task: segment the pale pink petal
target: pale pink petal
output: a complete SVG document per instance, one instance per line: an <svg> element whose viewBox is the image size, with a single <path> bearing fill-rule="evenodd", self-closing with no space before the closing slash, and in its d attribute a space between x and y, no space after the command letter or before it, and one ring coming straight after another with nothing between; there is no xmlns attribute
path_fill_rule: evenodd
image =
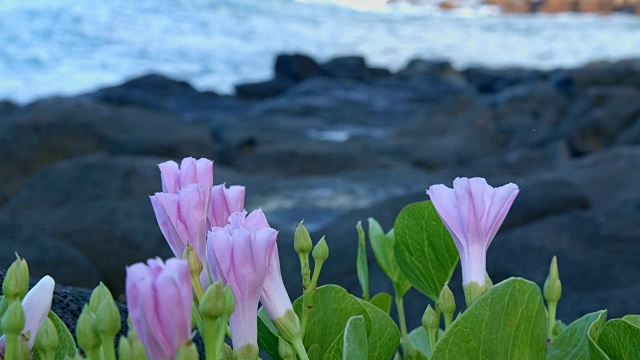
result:
<svg viewBox="0 0 640 360"><path fill-rule="evenodd" d="M179 168L177 163L173 161L168 161L158 165L160 169L161 173L162 186L163 192L168 193L177 193L180 187L179 178Z"/></svg>

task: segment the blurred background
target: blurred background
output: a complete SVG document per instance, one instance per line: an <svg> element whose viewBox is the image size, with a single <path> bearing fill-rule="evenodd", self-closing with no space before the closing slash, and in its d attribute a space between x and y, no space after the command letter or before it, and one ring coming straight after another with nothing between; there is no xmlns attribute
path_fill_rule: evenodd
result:
<svg viewBox="0 0 640 360"><path fill-rule="evenodd" d="M427 199L425 189L440 182L450 186L456 176L483 176L495 187L513 181L522 189L488 254L488 270L495 283L511 276L521 276L543 284L552 255L558 255L564 291L557 316L568 322L588 312L608 307L611 317L639 312L640 282L640 23L638 0L436 0L430 1L338 0L334 1L254 0L81 1L1 0L0 5L0 226L1 265L9 266L15 250L29 262L33 276L52 275L60 284L92 288L103 280L116 295L122 295L125 266L158 255L167 258L171 253L157 226L148 196L161 189L158 163L190 156L214 159L214 182L247 186L247 211L262 207L273 227L278 229L283 276L293 299L301 293L297 258L292 249L293 228L303 218L315 241L325 234L332 253L319 282L339 284L360 295L355 270L357 239L355 223L374 216L387 231L404 205ZM410 327L418 326L427 298L412 290L406 301ZM371 293L392 289L370 254ZM458 268L453 281L459 307L463 302Z"/></svg>

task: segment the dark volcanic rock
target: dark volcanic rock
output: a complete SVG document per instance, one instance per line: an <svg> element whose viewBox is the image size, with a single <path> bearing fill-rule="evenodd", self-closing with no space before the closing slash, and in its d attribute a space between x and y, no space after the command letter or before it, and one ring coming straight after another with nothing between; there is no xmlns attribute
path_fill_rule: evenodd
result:
<svg viewBox="0 0 640 360"><path fill-rule="evenodd" d="M278 76L270 80L254 83L239 84L235 86L237 97L248 99L262 99L272 97L282 93L294 85L296 81L290 78L282 76Z"/></svg>
<svg viewBox="0 0 640 360"><path fill-rule="evenodd" d="M626 86L613 86L611 87L596 87L587 89L584 96L580 98L570 115L567 125L572 149L578 154L582 154L601 150L610 144L619 133L634 123L640 114L640 89Z"/></svg>
<svg viewBox="0 0 640 360"><path fill-rule="evenodd" d="M0 115L7 114L12 112L18 109L18 105L10 101L6 100L0 100Z"/></svg>
<svg viewBox="0 0 640 360"><path fill-rule="evenodd" d="M27 260L31 276L39 279L45 275L50 275L57 281L64 284L79 286L90 287L97 285L100 280L100 273L94 265L77 247L62 241L45 229L34 228L33 223L43 221L33 219L24 221L25 225L17 225L14 219L3 216L0 220L0 246L3 250L0 255L0 266L7 267L15 260L15 253ZM48 216L44 214L40 216Z"/></svg>
<svg viewBox="0 0 640 360"><path fill-rule="evenodd" d="M453 79L464 80L464 77L452 67L451 63L445 60L435 60L413 59L408 63L406 67L397 72L397 76L403 77L426 76L441 77Z"/></svg>
<svg viewBox="0 0 640 360"><path fill-rule="evenodd" d="M515 85L542 80L546 79L546 74L542 71L537 70L519 69L515 68L511 69L498 69L476 68L469 68L461 71L469 83L477 89L481 93L494 93Z"/></svg>
<svg viewBox="0 0 640 360"><path fill-rule="evenodd" d="M625 86L640 87L640 59L629 59L610 63L608 62L603 62L567 70L559 70L552 73L550 77L550 81L561 90L568 92L577 93L591 86Z"/></svg>
<svg viewBox="0 0 640 360"><path fill-rule="evenodd" d="M212 156L213 145L206 125L201 123L187 123L174 116L132 107L117 107L85 98L52 98L31 104L0 119L0 156L4 162L0 170L0 181L3 185L0 191L0 204L21 187L24 181L39 168L57 161L79 155L103 151L121 154L146 154L176 158L188 156Z"/></svg>
<svg viewBox="0 0 640 360"><path fill-rule="evenodd" d="M35 232L45 232L54 238L80 250L99 270L103 280L116 296L123 293L125 266L157 256L167 257L171 254L159 229L148 196L160 189L159 172L156 165L163 160L158 158L110 157L104 154L98 154L67 160L41 170L0 210L2 216L11 216L17 223L27 226ZM77 271L80 278L86 276L76 264L65 264L69 272Z"/></svg>
<svg viewBox="0 0 640 360"><path fill-rule="evenodd" d="M275 64L275 77L285 77L297 81L301 81L317 75L319 74L320 68L316 61L310 57L302 54L282 54L277 56Z"/></svg>
<svg viewBox="0 0 640 360"><path fill-rule="evenodd" d="M356 80L363 80L367 78L369 74L369 70L363 57L359 56L346 56L335 58L321 65L321 72L323 75L335 78L340 78Z"/></svg>

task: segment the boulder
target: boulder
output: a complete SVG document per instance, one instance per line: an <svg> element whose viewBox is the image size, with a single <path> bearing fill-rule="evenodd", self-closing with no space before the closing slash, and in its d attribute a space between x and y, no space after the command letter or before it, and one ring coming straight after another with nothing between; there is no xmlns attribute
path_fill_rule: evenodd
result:
<svg viewBox="0 0 640 360"><path fill-rule="evenodd" d="M12 112L18 109L18 105L11 101L7 100L0 100L0 115L7 114Z"/></svg>
<svg viewBox="0 0 640 360"><path fill-rule="evenodd" d="M508 69L493 69L485 68L471 67L461 71L468 82L481 93L494 93L508 87L530 82L544 80L546 77L546 73L539 70L534 70L514 68Z"/></svg>
<svg viewBox="0 0 640 360"><path fill-rule="evenodd" d="M345 56L335 58L321 65L320 69L322 75L335 78L340 78L356 80L363 80L367 78L369 74L369 70L363 57L359 56Z"/></svg>
<svg viewBox="0 0 640 360"><path fill-rule="evenodd" d="M0 173L0 181L3 185L0 191L0 204L17 191L28 177L41 167L71 157L103 151L119 154L145 154L176 158L188 156L206 156L211 157L214 150L207 125L199 122L186 122L175 116L133 107L109 105L100 101L82 98L54 98L38 101L0 118L0 155L4 160Z"/></svg>
<svg viewBox="0 0 640 360"><path fill-rule="evenodd" d="M262 99L276 96L284 92L295 84L296 81L288 77L278 76L272 79L260 82L235 85L236 95L237 97L245 99Z"/></svg>
<svg viewBox="0 0 640 360"><path fill-rule="evenodd" d="M306 55L300 54L281 54L277 56L275 64L275 77L283 77L291 79L297 82L316 76L320 73L320 67L314 59Z"/></svg>
<svg viewBox="0 0 640 360"><path fill-rule="evenodd" d="M640 59L631 59L612 62L599 62L580 67L573 69L557 70L551 73L549 78L552 83L560 89L566 92L574 93L578 93L592 86L623 86L640 87Z"/></svg>
<svg viewBox="0 0 640 360"><path fill-rule="evenodd" d="M606 87L590 87L577 102L570 113L564 130L568 133L573 151L578 154L582 154L599 151L611 144L619 133L633 124L640 115L640 90L629 86L610 86Z"/></svg>

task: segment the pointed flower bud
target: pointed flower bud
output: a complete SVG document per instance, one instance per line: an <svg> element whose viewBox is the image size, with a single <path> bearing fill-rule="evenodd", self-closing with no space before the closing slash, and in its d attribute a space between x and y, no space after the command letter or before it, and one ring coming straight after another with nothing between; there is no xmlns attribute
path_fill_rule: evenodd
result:
<svg viewBox="0 0 640 360"><path fill-rule="evenodd" d="M302 221L297 225L294 235L294 248L296 252L301 255L305 255L308 254L312 251L313 247L312 241L309 234Z"/></svg>
<svg viewBox="0 0 640 360"><path fill-rule="evenodd" d="M199 311L203 318L213 319L217 319L225 314L225 296L224 289L220 281L211 285L204 294L204 295L199 305Z"/></svg>
<svg viewBox="0 0 640 360"><path fill-rule="evenodd" d="M58 334L54 324L48 317L38 331L36 335L35 342L35 348L39 351L44 354L55 354L59 344ZM45 355L40 358L47 358ZM54 358L52 356L48 358Z"/></svg>
<svg viewBox="0 0 640 360"><path fill-rule="evenodd" d="M109 336L116 336L120 332L122 321L119 310L113 299L105 299L98 308L96 315L96 328L99 334L105 334Z"/></svg>
<svg viewBox="0 0 640 360"><path fill-rule="evenodd" d="M296 352L294 350L290 344L285 340L281 337L279 337L278 350L279 355L282 360L296 360L297 358Z"/></svg>
<svg viewBox="0 0 640 360"><path fill-rule="evenodd" d="M28 291L29 285L29 273L28 266L25 260L16 255L17 259L12 264L7 271L4 278L2 286L3 294L8 301L11 302L15 299L22 299Z"/></svg>
<svg viewBox="0 0 640 360"><path fill-rule="evenodd" d="M112 295L106 286L101 282L92 292L89 302L89 309L92 313L96 314L100 305L105 301L109 300L113 300Z"/></svg>
<svg viewBox="0 0 640 360"><path fill-rule="evenodd" d="M328 259L329 255L329 248L327 244L324 235L320 240L315 246L313 250L312 255L315 261L322 262L323 262Z"/></svg>
<svg viewBox="0 0 640 360"><path fill-rule="evenodd" d="M443 313L452 315L455 311L456 307L455 298L453 293L449 288L446 282L440 294L438 304L440 308Z"/></svg>
<svg viewBox="0 0 640 360"><path fill-rule="evenodd" d="M439 320L435 311L431 306L432 305L428 305L423 315L422 320L422 326L427 330L435 328L437 329L439 326Z"/></svg>
<svg viewBox="0 0 640 360"><path fill-rule="evenodd" d="M188 261L189 269L191 274L197 274L199 277L204 268L203 264L201 260L195 252L191 244L187 244L183 254L182 259Z"/></svg>
<svg viewBox="0 0 640 360"><path fill-rule="evenodd" d="M95 315L92 313L87 304L85 304L76 324L76 338L79 347L87 353L91 353L100 347L101 344L99 335L95 327Z"/></svg>
<svg viewBox="0 0 640 360"><path fill-rule="evenodd" d="M118 345L118 359L121 360L131 360L135 359L133 356L131 346L129 340L126 336L122 336L119 338Z"/></svg>
<svg viewBox="0 0 640 360"><path fill-rule="evenodd" d="M556 256L553 256L551 264L549 273L543 287L543 292L545 299L549 302L556 302L560 299L562 292L562 286L559 277L557 262Z"/></svg>
<svg viewBox="0 0 640 360"><path fill-rule="evenodd" d="M20 335L25 325L25 314L20 302L17 298L9 305L5 313L2 317L1 322L3 332L7 334L14 335Z"/></svg>
<svg viewBox="0 0 640 360"><path fill-rule="evenodd" d="M485 283L486 261L486 252L508 212L519 191L517 185L511 183L497 188L488 185L484 178L455 178L452 189L442 185L432 185L427 192L433 204L444 224L450 233L459 252L463 275L463 284L467 285L472 282L476 282L479 286L484 287Z"/></svg>

